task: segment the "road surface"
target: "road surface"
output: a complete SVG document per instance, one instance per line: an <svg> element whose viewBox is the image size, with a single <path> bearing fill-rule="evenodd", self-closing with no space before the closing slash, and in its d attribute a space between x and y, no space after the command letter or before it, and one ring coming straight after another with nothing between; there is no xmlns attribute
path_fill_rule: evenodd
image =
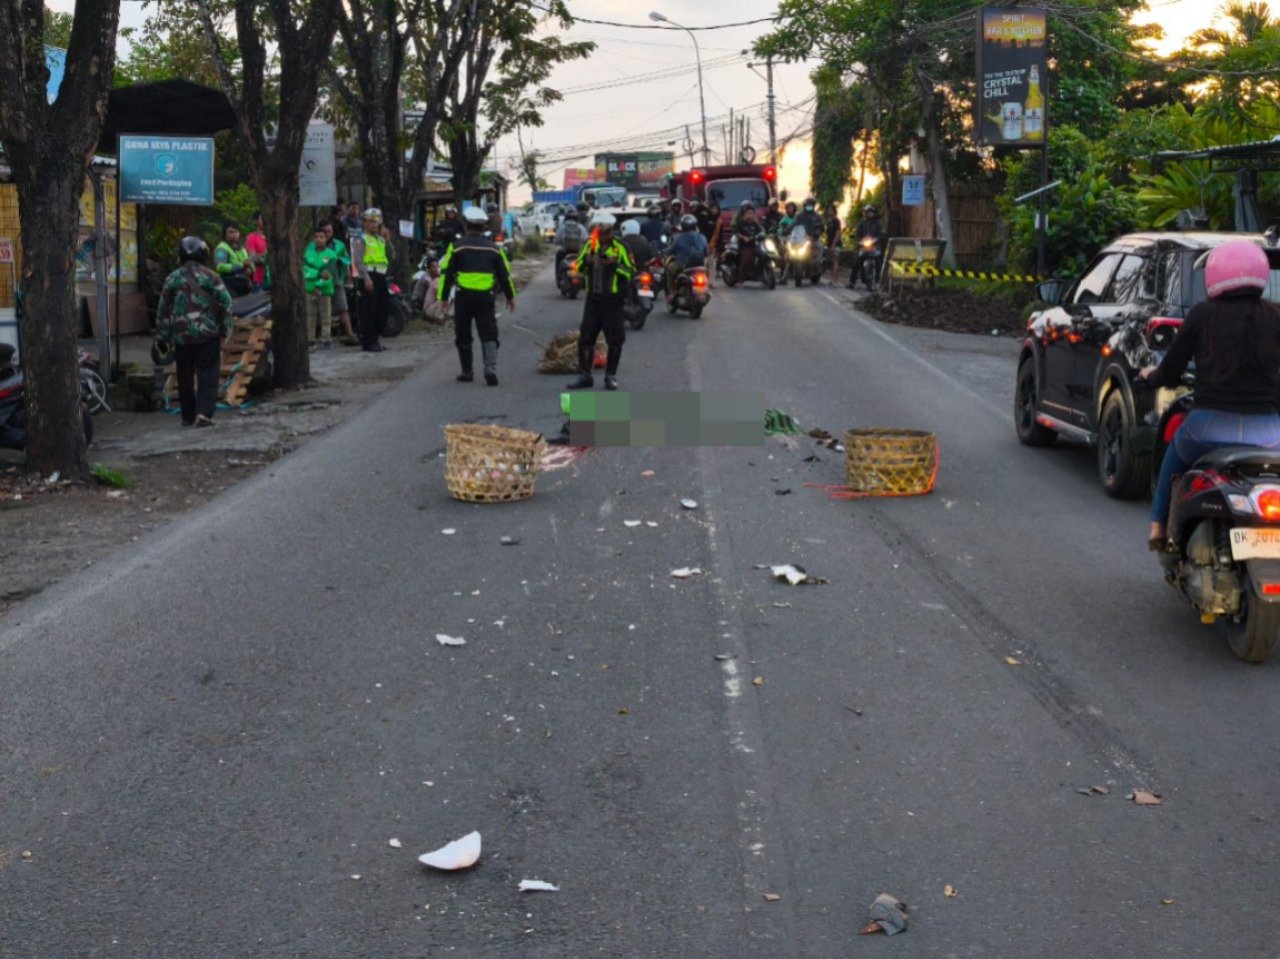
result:
<svg viewBox="0 0 1280 959"><path fill-rule="evenodd" d="M626 344L621 386L634 390L759 390L807 427L898 426L936 430L943 454L937 492L919 499L839 502L806 485L841 482L840 456L803 437L732 449L604 449L544 478L530 503L477 507L450 501L443 485L443 424L480 419L555 433L561 379L536 374L537 342L576 324L580 304L559 300L544 273L504 325L500 388L453 383L455 358L442 354L358 416L182 520L13 611L0 634L2 954L15 957L691 957L829 959L857 954L920 957L1121 955L1262 957L1280 955L1278 666L1246 667L1173 596L1145 551L1145 505L1107 500L1082 449L1024 450L1012 434L1012 344L875 325L826 289L720 290L700 322L657 314ZM424 873L415 856L475 829L484 835L482 861L468 873ZM880 891L909 904L910 928L894 939L856 935ZM798 562L829 585L786 587L756 564ZM518 894L522 879L552 881L560 892ZM1125 801L1135 787L1162 795L1158 808ZM465 637L465 647L440 647L436 633Z"/></svg>

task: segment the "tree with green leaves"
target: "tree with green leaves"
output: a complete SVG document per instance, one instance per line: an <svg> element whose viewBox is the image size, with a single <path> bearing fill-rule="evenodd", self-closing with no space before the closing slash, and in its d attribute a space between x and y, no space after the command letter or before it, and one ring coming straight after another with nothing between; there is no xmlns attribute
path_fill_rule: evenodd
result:
<svg viewBox="0 0 1280 959"><path fill-rule="evenodd" d="M1248 129L1247 139L1266 139L1276 132L1274 104L1280 100L1280 20L1265 2L1235 0L1224 6L1222 13L1227 22L1226 28L1204 28L1193 34L1180 58L1192 67L1183 74L1193 97L1218 119Z"/></svg>
<svg viewBox="0 0 1280 959"><path fill-rule="evenodd" d="M539 127L543 122L541 110L563 98L557 90L543 85L558 64L587 57L596 46L592 41L569 41L549 31L554 28L567 29L573 21L564 0L550 0L545 9L531 0L475 0L479 18L473 46L466 50L457 76L446 101L441 133L450 161L455 198L458 203L475 196L480 186L481 170L499 139L520 127Z"/></svg>
<svg viewBox="0 0 1280 959"><path fill-rule="evenodd" d="M253 184L262 201L272 279L272 344L274 384L283 388L296 388L309 380L309 337L305 322L299 214L299 166L309 124L317 104L320 78L337 29L339 0L310 0L304 5L278 0L262 4L247 0L234 0L231 10L240 69L233 72L227 37L213 0L195 0L202 27L221 85L236 111L239 133L246 147Z"/></svg>
<svg viewBox="0 0 1280 959"><path fill-rule="evenodd" d="M42 0L0 0L0 59L8 74L0 89L0 136L18 193L22 255L21 285L24 296L22 324L28 436L27 467L44 475L59 471L65 478L88 479L89 472L86 443L81 423L75 337L74 261L81 199L90 162L102 131L113 69L119 14L119 0L77 0L69 34L58 38L68 49L65 71L55 99L48 98L49 72L45 61L46 13Z"/></svg>
<svg viewBox="0 0 1280 959"><path fill-rule="evenodd" d="M849 184L854 155L853 142L865 134L864 87L858 83L846 85L837 71L826 65L812 72L817 98L815 107L811 156L811 179L813 195L823 207L841 200Z"/></svg>

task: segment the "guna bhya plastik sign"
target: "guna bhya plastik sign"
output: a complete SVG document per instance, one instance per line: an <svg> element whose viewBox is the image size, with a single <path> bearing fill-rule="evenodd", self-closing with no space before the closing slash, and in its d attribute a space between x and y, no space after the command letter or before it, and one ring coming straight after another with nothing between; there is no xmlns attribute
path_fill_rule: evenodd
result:
<svg viewBox="0 0 1280 959"><path fill-rule="evenodd" d="M1043 9L999 7L982 7L978 19L977 70L977 95L975 101L975 133L979 145L996 146L1035 147L1043 146L1046 130L1046 108L1044 90L1046 74L1047 16Z"/></svg>

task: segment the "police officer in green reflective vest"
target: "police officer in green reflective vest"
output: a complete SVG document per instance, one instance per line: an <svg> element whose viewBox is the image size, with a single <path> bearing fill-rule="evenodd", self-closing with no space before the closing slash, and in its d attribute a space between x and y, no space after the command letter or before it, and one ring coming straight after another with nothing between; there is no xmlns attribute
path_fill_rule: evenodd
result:
<svg viewBox="0 0 1280 959"><path fill-rule="evenodd" d="M381 231L382 215L378 208L369 208L362 214L363 234L353 242L352 251L359 293L358 310L359 337L363 351L380 352L386 348L379 341L389 309L389 294L386 276L389 264L389 249Z"/></svg>
<svg viewBox="0 0 1280 959"><path fill-rule="evenodd" d="M496 294L499 289L504 293L509 313L515 311L515 291L505 253L494 241L483 235L487 220L485 212L477 207L468 207L463 214L465 234L450 245L442 261L438 300L445 303L456 286L454 309L455 341L461 366L458 382L473 381L472 323L473 319L482 345L485 383L490 386L497 386L496 361L499 344L496 311Z"/></svg>

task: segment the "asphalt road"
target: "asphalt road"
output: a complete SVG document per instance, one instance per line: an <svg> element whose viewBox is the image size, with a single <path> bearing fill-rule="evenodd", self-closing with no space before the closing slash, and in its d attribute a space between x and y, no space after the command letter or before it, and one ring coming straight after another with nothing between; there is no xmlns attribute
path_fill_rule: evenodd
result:
<svg viewBox="0 0 1280 959"><path fill-rule="evenodd" d="M1011 344L877 326L827 290L721 290L700 322L657 314L626 346L621 382L629 390L758 389L807 427L904 426L937 431L943 466L936 493L919 499L838 502L805 485L841 482L841 457L803 437L736 449L605 449L545 477L527 504L471 507L448 499L443 482L443 423L482 419L555 433L561 379L536 374L537 341L575 324L579 305L560 302L543 277L504 326L500 389L453 383L454 358L443 354L357 417L181 521L13 611L0 638L1 951L5 957L633 957L1060 956L1280 956L1277 666L1247 667L1166 588L1145 549L1145 506L1104 498L1085 450L1024 450L1013 437ZM415 856L475 829L485 837L481 864L466 874L423 873ZM878 892L907 901L912 922L904 936L856 936ZM788 588L754 565L796 561L830 584ZM1135 786L1161 794L1163 806L1142 808L1124 798ZM518 894L521 879L553 881L560 892ZM436 632L466 637L462 648L437 645ZM679 566L701 567L703 576L673 580Z"/></svg>

